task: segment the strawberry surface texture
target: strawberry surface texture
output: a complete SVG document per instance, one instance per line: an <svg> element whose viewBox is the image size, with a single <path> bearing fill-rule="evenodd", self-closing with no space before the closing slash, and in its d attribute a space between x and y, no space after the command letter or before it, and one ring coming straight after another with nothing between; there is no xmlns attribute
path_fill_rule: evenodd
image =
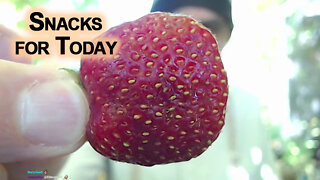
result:
<svg viewBox="0 0 320 180"><path fill-rule="evenodd" d="M81 62L80 77L89 100L91 114L86 133L88 141L97 152L114 160L147 166L185 161L200 155L214 142L219 135L224 124L228 94L228 85L227 76L222 63L215 38L210 31L191 17L158 12L146 15L132 22L128 22L108 30L99 37L107 38L111 37L119 39L119 49L114 55L105 58L99 57L82 58Z"/></svg>

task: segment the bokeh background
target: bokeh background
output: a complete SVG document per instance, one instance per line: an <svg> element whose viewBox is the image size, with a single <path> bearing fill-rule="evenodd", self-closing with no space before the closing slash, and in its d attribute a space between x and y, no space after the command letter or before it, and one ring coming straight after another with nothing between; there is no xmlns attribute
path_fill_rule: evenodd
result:
<svg viewBox="0 0 320 180"><path fill-rule="evenodd" d="M222 55L229 78L230 84L240 87L259 99L257 110L259 117L256 121L261 121L267 133L267 142L271 147L275 162L271 168L263 164L262 159L264 150L253 146L248 148L252 162L255 166L259 166L259 175L251 175L249 167L238 168L231 172L229 179L246 180L255 179L312 180L320 180L320 0L244 0L238 1L232 0L232 9L234 28L230 41L224 49ZM98 11L106 16L110 27L126 21L134 20L146 14L150 11L153 1L149 0L35 0L0 0L0 24L20 34L24 33L25 29L24 14L31 8L39 7L52 11L78 11L82 12L89 11ZM140 179L130 172L138 169L130 170L126 167L104 160L107 165L106 173L97 177L103 179L112 178L124 176L128 179ZM242 98L241 102L243 110L247 109L246 100ZM160 177L166 177L162 172L153 172ZM244 146L249 143L238 142L239 146ZM140 177L149 175L141 172ZM251 131L258 134L260 131ZM148 171L146 168L141 171Z"/></svg>

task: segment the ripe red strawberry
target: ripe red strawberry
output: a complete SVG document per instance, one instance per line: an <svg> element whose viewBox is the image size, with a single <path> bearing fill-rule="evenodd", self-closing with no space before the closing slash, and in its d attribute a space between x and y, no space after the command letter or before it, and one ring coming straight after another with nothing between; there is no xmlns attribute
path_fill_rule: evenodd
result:
<svg viewBox="0 0 320 180"><path fill-rule="evenodd" d="M113 57L99 58L90 58L82 59L81 68L81 80L88 94L91 112L90 122L87 127L87 136L88 140L96 151L115 160L138 164L147 166L188 160L203 153L218 136L224 124L225 111L228 93L227 77L218 50L216 40L208 30L190 17L165 13L154 13L145 16L135 21L122 24L107 31L100 37L114 37L119 38L121 44L117 53Z"/></svg>

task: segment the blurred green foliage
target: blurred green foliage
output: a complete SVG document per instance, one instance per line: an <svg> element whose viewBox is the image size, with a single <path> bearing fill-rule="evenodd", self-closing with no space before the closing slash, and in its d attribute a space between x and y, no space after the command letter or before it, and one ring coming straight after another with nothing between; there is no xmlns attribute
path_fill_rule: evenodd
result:
<svg viewBox="0 0 320 180"><path fill-rule="evenodd" d="M28 5L32 7L36 7L38 6L46 3L50 1L48 0L5 0L14 4L17 10L21 10L22 9L26 6Z"/></svg>
<svg viewBox="0 0 320 180"><path fill-rule="evenodd" d="M293 33L289 38L289 50L288 55L295 65L297 70L296 75L289 81L290 111L292 120L298 122L302 128L302 132L298 135L290 139L286 146L287 146L283 153L284 159L294 170L297 175L298 179L315 179L320 178L318 172L320 172L320 120L320 15L305 16L302 12L298 11L291 16L287 18L287 24L290 26Z"/></svg>
<svg viewBox="0 0 320 180"><path fill-rule="evenodd" d="M78 3L75 1L73 2L75 3L73 3L76 9L82 11L86 10L90 5L94 4L98 4L98 0L83 0L83 1L82 3Z"/></svg>
<svg viewBox="0 0 320 180"><path fill-rule="evenodd" d="M298 66L298 70L297 74L290 82L290 97L291 115L295 118L303 120L309 120L314 117L320 117L320 112L319 108L320 104L320 15L309 17L303 16L296 14L289 18L288 19L288 23L295 32L293 36L289 40L289 45L291 45L291 52L289 52L289 56L292 60Z"/></svg>
<svg viewBox="0 0 320 180"><path fill-rule="evenodd" d="M44 4L49 2L51 0L4 0L2 1L7 1L13 3L15 6L17 10L21 10L26 6L36 7ZM92 4L96 4L99 2L96 0L89 0L77 1L73 0L73 4L76 10L82 11L87 9L86 8Z"/></svg>

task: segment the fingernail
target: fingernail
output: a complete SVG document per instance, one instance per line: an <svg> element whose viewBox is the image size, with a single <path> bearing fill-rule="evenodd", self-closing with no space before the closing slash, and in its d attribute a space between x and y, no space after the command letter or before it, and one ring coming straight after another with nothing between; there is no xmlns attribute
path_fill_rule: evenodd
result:
<svg viewBox="0 0 320 180"><path fill-rule="evenodd" d="M56 81L41 83L37 83L27 90L21 98L20 108L21 116L19 119L21 132L27 140L34 144L42 144L46 146L68 145L68 144L77 142L83 137L85 130L85 125L88 118L88 109L85 97L78 85L68 80L54 80Z"/></svg>

